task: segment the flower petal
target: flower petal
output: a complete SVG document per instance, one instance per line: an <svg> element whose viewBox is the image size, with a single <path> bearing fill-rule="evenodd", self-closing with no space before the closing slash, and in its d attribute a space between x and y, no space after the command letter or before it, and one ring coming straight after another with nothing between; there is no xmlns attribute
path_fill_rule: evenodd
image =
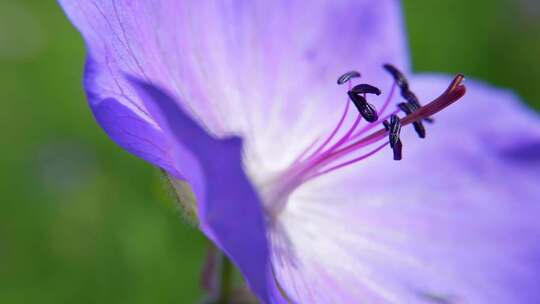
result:
<svg viewBox="0 0 540 304"><path fill-rule="evenodd" d="M407 71L409 65L401 19L399 0L382 0L375 3L370 0L318 0L307 3L301 0L255 1L196 1L162 0L151 1L59 0L71 20L84 36L95 72L87 74L87 83L93 83L88 89L98 101L112 97L125 104L144 119L149 120L141 101L126 83L121 74L127 73L166 88L177 100L181 100L185 108L215 135L237 134L246 139L246 156L255 163L248 168L249 172L262 171L267 167L274 170L289 164L313 139L337 121L340 110L335 104L346 99L345 90L334 83L340 74L351 69L357 69L374 83L389 78L380 67L383 62L391 62Z"/></svg>
<svg viewBox="0 0 540 304"><path fill-rule="evenodd" d="M132 84L152 116L163 131L174 143L171 151L175 156L175 163L191 186L198 203L198 213L202 230L221 248L240 269L253 291L266 303L279 303L281 299L271 272L266 231L260 202L256 192L242 170L241 139L237 137L217 139L207 133L187 114L181 109L176 101L162 90L150 84L135 78L129 78Z"/></svg>
<svg viewBox="0 0 540 304"><path fill-rule="evenodd" d="M274 264L280 284L301 303L353 303L362 300L368 303L540 303L540 221L540 118L531 110L526 108L513 93L468 81L468 93L464 99L435 117L436 123L428 126L428 139L418 139L410 126L403 130L404 160L399 162L392 161L391 151L385 151L359 164L322 177L303 186L295 192L271 234L274 245ZM444 90L450 78L442 76L418 76L411 79L412 88L426 103Z"/></svg>
<svg viewBox="0 0 540 304"><path fill-rule="evenodd" d="M120 146L127 151L145 160L162 168L178 179L183 178L175 167L170 150L171 144L161 131L154 125L135 113L131 108L114 97L109 97L102 99L93 94L91 89L94 85L87 83L89 101L95 118L100 125L110 137ZM92 61L90 58L87 62L86 71L87 75L93 73ZM87 80L93 78L87 76Z"/></svg>

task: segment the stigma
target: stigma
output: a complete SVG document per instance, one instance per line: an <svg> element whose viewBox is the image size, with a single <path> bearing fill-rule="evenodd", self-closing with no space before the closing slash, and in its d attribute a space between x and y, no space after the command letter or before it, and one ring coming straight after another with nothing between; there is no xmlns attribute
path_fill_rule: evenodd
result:
<svg viewBox="0 0 540 304"><path fill-rule="evenodd" d="M431 117L460 99L465 95L464 76L460 74L456 75L445 91L438 97L430 102L423 105L412 89L403 73L393 65L385 64L382 68L387 71L393 81L392 86L382 104L374 105L370 100L369 96L382 94L382 90L370 84L362 83L354 84L362 75L356 71L349 71L340 76L337 81L338 85L348 84L348 89L344 93L346 100L343 112L335 127L325 136L321 136L322 141L313 143L281 174L270 192L271 201L284 201L288 195L298 186L316 178L359 163L371 157L386 148L392 149L393 160L398 161L406 158L406 150L400 136L402 128L412 125L419 138L426 138L428 134L424 122L430 123L434 121ZM355 117L350 125L346 126L346 118L350 116L351 102L357 110L351 114ZM272 209L281 209L283 204L277 203ZM395 108L391 109L391 104L398 104ZM401 96L395 96L398 89ZM399 102L394 100L400 98Z"/></svg>

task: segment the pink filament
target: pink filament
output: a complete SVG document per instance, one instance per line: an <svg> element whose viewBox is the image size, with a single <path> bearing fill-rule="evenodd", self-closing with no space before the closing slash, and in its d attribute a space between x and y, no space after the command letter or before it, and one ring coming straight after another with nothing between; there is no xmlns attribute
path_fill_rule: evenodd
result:
<svg viewBox="0 0 540 304"><path fill-rule="evenodd" d="M312 179L331 172L346 166L353 164L357 162L365 159L375 154L381 150L389 144L389 142L385 142L385 143L377 147L371 151L358 157L353 159L324 170L313 175L307 178L307 180Z"/></svg>
<svg viewBox="0 0 540 304"><path fill-rule="evenodd" d="M327 163L335 159L335 157L331 157L333 152L344 144L360 136L382 122L393 114L397 114L399 109L396 110L382 119L372 123L369 123L357 133L353 135L362 120L362 116L358 114L354 122L347 132L334 144L327 150L321 153L336 135L342 127L349 110L350 104L349 98L347 98L345 109L337 125L325 141L306 159L307 163L301 168L297 168L290 171L302 175L314 168L322 166L323 163ZM393 97L397 85L394 81L392 85L389 96L386 99L380 111L378 111L379 116L382 115L389 105ZM304 157L305 152L293 162L293 167L300 166L299 162ZM374 154L377 151L375 151L357 159L355 162L366 158ZM374 143L372 142L366 142L366 145L358 146L357 149L360 149L367 145ZM352 83L349 80L349 91L352 87ZM350 163L347 163L339 167L347 166ZM366 93L363 98L367 98ZM309 147L306 151L310 149Z"/></svg>
<svg viewBox="0 0 540 304"><path fill-rule="evenodd" d="M390 103L393 98L395 90L396 90L397 84L398 83L394 82L391 88L390 92L383 105L378 114L379 114L380 117L386 110Z"/></svg>
<svg viewBox="0 0 540 304"><path fill-rule="evenodd" d="M303 159L305 155L307 155L310 150L314 147L319 139L320 138L316 138L308 147L303 150L297 158L293 161L292 165L296 165L298 163Z"/></svg>
<svg viewBox="0 0 540 304"><path fill-rule="evenodd" d="M318 149L314 151L309 158L316 156L319 152L323 150L326 146L334 137L338 132L343 124L348 113L348 112L350 105L349 98L347 98L345 104L346 104L345 109L338 123L331 133L327 138L322 144L322 145L317 148ZM350 79L348 82L348 88L350 91L352 87L352 83Z"/></svg>
<svg viewBox="0 0 540 304"><path fill-rule="evenodd" d="M347 141L351 135L356 129L361 121L362 118L360 114L359 113L355 121L351 127L344 136L329 149L327 150L329 151L324 152L323 155L330 153Z"/></svg>
<svg viewBox="0 0 540 304"><path fill-rule="evenodd" d="M343 124L349 107L347 104L345 112L337 126L321 146L305 160L296 162L280 177L279 182L274 190L272 200L280 201L302 183L371 157L389 144L387 140L382 144L366 153L349 160L337 164L331 164L354 152L386 139L388 135L388 131L384 128L378 130L368 135L364 135L364 133L376 126L393 114L397 114L399 110L393 112L374 123L369 124L351 137L361 120L360 115L353 124L345 135L327 151L320 153L335 136ZM466 92L466 88L462 83L465 78L461 75L457 75L444 93L434 100L401 119L401 125L404 126L431 116L449 106L464 96ZM381 109L380 114L383 114L390 103L395 89L395 83L389 97ZM361 134L365 136L360 139L353 142L351 141ZM280 204L278 210L283 207ZM311 150L310 146L307 151Z"/></svg>
<svg viewBox="0 0 540 304"><path fill-rule="evenodd" d="M305 181L330 172L365 159L375 154L388 144L388 142L363 155L319 172L315 171L323 167L340 158L353 152L375 143L385 138L388 133L385 129L381 129L364 137L357 141L342 147L346 143L350 142L349 138L356 128L361 120L359 115L353 125L343 137L327 151L319 155L315 154L306 162L298 164L291 172L295 177L293 179ZM465 94L466 90L465 86L461 84L464 78L462 75L457 75L446 91L434 100L401 120L402 126L404 126L425 117L429 117L445 108L461 98ZM371 123L350 139L366 132L388 117L393 114L397 114L400 110L395 110L394 112L381 119L374 123ZM383 107L387 107L386 103L390 103L391 98L388 98Z"/></svg>

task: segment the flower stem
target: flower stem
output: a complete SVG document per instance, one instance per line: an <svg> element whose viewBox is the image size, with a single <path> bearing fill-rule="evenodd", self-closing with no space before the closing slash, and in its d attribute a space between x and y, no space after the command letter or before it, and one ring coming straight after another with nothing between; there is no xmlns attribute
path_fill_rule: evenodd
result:
<svg viewBox="0 0 540 304"><path fill-rule="evenodd" d="M216 304L228 304L231 297L233 285L233 274L234 268L232 264L228 258L223 252L219 252L220 265L219 274L218 291Z"/></svg>
<svg viewBox="0 0 540 304"><path fill-rule="evenodd" d="M209 293L209 295L201 304L232 304L233 291L234 287L234 267L226 255L212 244L209 245L206 261L201 274L201 287Z"/></svg>

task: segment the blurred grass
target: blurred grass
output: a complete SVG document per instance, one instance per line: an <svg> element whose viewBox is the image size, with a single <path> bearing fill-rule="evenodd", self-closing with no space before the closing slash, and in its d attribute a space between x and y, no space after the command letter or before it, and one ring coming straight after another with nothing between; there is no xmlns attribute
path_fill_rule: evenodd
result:
<svg viewBox="0 0 540 304"><path fill-rule="evenodd" d="M3 140L0 161L0 187L2 195L0 206L0 303L193 303L200 295L197 278L204 254L205 240L196 230L183 223L160 179L158 171L112 144L93 120L80 86L81 71L84 55L83 43L54 1L24 0L0 0L0 98L4 106L0 112L0 133ZM460 72L489 81L494 84L514 89L534 106L540 109L540 27L538 10L520 8L519 4L527 1L404 0L415 71ZM528 5L539 6L533 0Z"/></svg>
<svg viewBox="0 0 540 304"><path fill-rule="evenodd" d="M536 0L440 0L436 1L420 0L403 0L405 9L414 69L418 71L437 71L451 73L460 73L487 81L494 85L513 89L535 108L540 110L540 1Z"/></svg>
<svg viewBox="0 0 540 304"><path fill-rule="evenodd" d="M26 28L25 32L39 31L44 44L35 53L18 50L0 52L9 56L0 57L0 98L5 105L0 114L1 133L3 138L0 177L2 196L0 207L0 303L193 303L200 294L198 287L198 276L205 246L204 238L193 228L183 223L159 177L159 172L147 164L124 152L109 141L93 120L81 89L81 71L84 55L83 45L78 34L67 21L54 1L0 1L0 21L4 14L15 14L20 10L27 10L36 21L36 28ZM11 40L25 47L33 37L18 37L16 31ZM4 30L15 31L24 24L3 24Z"/></svg>

